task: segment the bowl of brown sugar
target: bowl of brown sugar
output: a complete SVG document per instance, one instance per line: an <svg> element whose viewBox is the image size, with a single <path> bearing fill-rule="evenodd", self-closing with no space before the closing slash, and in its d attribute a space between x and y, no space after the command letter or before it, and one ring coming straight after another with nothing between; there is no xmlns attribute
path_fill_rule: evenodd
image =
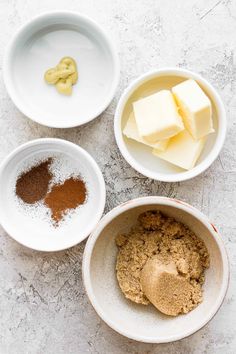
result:
<svg viewBox="0 0 236 354"><path fill-rule="evenodd" d="M33 249L43 251L53 251L62 250L73 246L85 239L90 233L101 217L105 206L105 184L101 171L92 157L80 147L70 142L59 139L37 139L22 145L7 156L0 167L0 223L9 235L21 244Z"/></svg>
<svg viewBox="0 0 236 354"><path fill-rule="evenodd" d="M120 205L112 210L102 218L88 239L83 256L83 278L86 291L91 302L98 315L112 328L122 335L134 340L151 343L164 343L179 340L193 334L209 322L217 312L223 301L227 290L229 277L229 266L226 251L221 237L215 226L198 210L184 202L164 197L153 196L134 199Z"/></svg>

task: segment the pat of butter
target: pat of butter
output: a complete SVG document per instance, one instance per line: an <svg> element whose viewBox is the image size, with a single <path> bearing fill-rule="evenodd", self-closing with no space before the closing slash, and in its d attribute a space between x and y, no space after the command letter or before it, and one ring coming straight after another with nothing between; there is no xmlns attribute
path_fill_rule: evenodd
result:
<svg viewBox="0 0 236 354"><path fill-rule="evenodd" d="M161 90L161 91L146 97L135 102L133 102L133 106L135 118L140 136L148 142L150 143L154 143L159 140L167 139L175 135L184 129L184 125L180 116L173 96L169 90Z"/></svg>
<svg viewBox="0 0 236 354"><path fill-rule="evenodd" d="M132 139L149 146L159 150L164 151L167 147L169 140L169 139L162 140L152 144L147 142L140 136L138 130L133 111L131 113L126 124L124 129L123 130L123 134L128 138Z"/></svg>
<svg viewBox="0 0 236 354"><path fill-rule="evenodd" d="M187 170L192 169L195 165L203 149L206 139L205 137L198 140L193 139L193 138L186 129L170 139L167 149L163 152L156 149L153 150L153 154L160 158L180 167Z"/></svg>
<svg viewBox="0 0 236 354"><path fill-rule="evenodd" d="M212 118L212 111L210 99L206 95L197 83L197 82L191 79L183 82L179 84L172 88L173 94L180 109L180 114L182 115L184 123L186 128L195 139L199 139L207 135L212 132L214 132Z"/></svg>

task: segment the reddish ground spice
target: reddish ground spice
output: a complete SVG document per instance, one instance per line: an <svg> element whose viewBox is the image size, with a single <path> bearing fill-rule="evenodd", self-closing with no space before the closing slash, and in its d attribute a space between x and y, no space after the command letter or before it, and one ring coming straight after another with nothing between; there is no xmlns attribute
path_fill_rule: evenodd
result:
<svg viewBox="0 0 236 354"><path fill-rule="evenodd" d="M51 209L52 217L56 224L72 209L74 209L81 205L85 202L87 194L86 186L83 180L76 178L72 177L66 180L65 180L63 184L59 184L53 185L51 190L46 196L44 202L47 207Z"/></svg>
<svg viewBox="0 0 236 354"><path fill-rule="evenodd" d="M16 195L23 200L26 204L33 204L41 200L46 196L50 182L53 176L49 169L52 162L51 158L48 159L34 166L28 171L21 174L18 178L16 182Z"/></svg>

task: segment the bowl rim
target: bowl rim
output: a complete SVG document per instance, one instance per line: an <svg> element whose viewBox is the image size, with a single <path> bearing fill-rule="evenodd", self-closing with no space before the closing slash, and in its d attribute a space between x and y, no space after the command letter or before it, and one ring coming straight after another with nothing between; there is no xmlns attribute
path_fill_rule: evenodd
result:
<svg viewBox="0 0 236 354"><path fill-rule="evenodd" d="M120 79L120 63L118 53L115 45L103 27L91 18L76 11L70 11L59 10L55 11L47 11L35 16L20 26L12 36L5 50L3 61L3 78L8 94L13 102L20 112L33 121L34 121L43 126L54 128L71 128L83 125L98 117L103 112L104 112L111 102L115 95ZM92 27L94 31L99 33L102 37L106 46L110 52L114 71L112 83L111 87L103 102L95 113L87 119L77 123L71 124L69 120L64 123L66 124L47 124L46 122L42 122L40 118L41 114L38 114L37 110L31 110L21 99L14 88L13 78L12 80L11 60L15 46L20 35L28 27L37 22L43 21L47 19L54 18L56 19L59 16L65 16L65 22L72 18L77 19L78 21L82 20Z"/></svg>
<svg viewBox="0 0 236 354"><path fill-rule="evenodd" d="M124 91L120 98L115 112L114 123L114 132L117 145L124 159L137 171L145 176L159 181L168 182L179 182L191 179L202 173L211 166L218 156L223 146L226 136L227 126L226 111L222 100L219 94L209 81L204 78L199 74L190 70L176 67L165 67L149 71L132 81ZM171 76L169 75L181 76L194 79L202 84L210 91L214 98L214 103L218 112L218 123L219 127L217 137L214 145L211 151L201 163L190 170L171 174L153 172L136 161L129 152L123 139L123 134L121 130L121 121L123 110L129 98L137 88L149 80L151 80L156 77L167 76Z"/></svg>
<svg viewBox="0 0 236 354"><path fill-rule="evenodd" d="M61 251L72 247L78 244L88 237L97 224L101 218L105 207L106 199L106 191L105 182L101 171L98 165L92 156L85 150L81 147L69 141L63 139L55 138L40 138L32 140L21 145L16 148L6 156L0 165L0 181L5 168L7 164L11 161L13 157L17 156L20 152L30 147L37 146L37 145L41 146L45 144L49 144L54 145L55 143L65 147L69 146L74 149L74 152L77 152L85 157L88 163L92 166L98 180L101 197L99 201L97 217L93 219L92 216L89 225L89 232L77 232L80 237L78 241L70 242L68 241L64 242L64 246L58 247L49 248L42 245L41 247L33 247L23 240L10 233L8 227L9 223L3 222L0 208L0 223L3 228L10 237L20 244L30 249L33 249L37 251L50 252Z"/></svg>
<svg viewBox="0 0 236 354"><path fill-rule="evenodd" d="M189 204L180 200L166 197L154 196L150 196L146 197L142 197L127 201L119 205L107 213L100 221L89 237L86 244L83 256L82 271L82 276L85 289L88 297L94 309L103 321L107 323L113 330L124 336L137 341L148 343L166 343L176 341L188 337L201 329L216 315L222 304L226 295L229 283L229 271L230 273L228 256L221 236L216 228L203 213ZM156 337L156 338L145 336L138 336L133 334L118 327L114 321L110 319L102 309L99 304L94 293L90 276L90 268L91 258L94 246L102 231L114 218L128 210L138 206L147 205L147 204L160 205L165 205L174 207L183 210L192 215L205 225L212 235L218 246L222 257L223 271L223 278L219 295L216 303L211 312L201 321L191 329L182 334L176 335L163 339Z"/></svg>

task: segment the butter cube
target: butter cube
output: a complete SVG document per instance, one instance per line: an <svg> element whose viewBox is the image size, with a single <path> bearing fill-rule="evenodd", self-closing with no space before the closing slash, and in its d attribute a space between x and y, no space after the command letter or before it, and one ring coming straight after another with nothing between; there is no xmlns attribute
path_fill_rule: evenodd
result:
<svg viewBox="0 0 236 354"><path fill-rule="evenodd" d="M172 90L173 94L180 109L180 114L182 115L184 123L186 128L195 139L199 139L207 135L212 132L214 132L212 118L212 111L210 99L206 95L196 81L191 79L183 82L173 87Z"/></svg>
<svg viewBox="0 0 236 354"><path fill-rule="evenodd" d="M149 146L159 150L164 151L168 145L169 139L162 140L152 144L147 142L140 136L138 130L133 111L131 113L126 124L124 129L123 130L123 134L128 138L132 139Z"/></svg>
<svg viewBox="0 0 236 354"><path fill-rule="evenodd" d="M141 99L133 103L134 114L138 129L139 135L145 140L150 143L154 143L159 140L167 139L175 135L184 129L184 125L180 116L173 96L169 90L161 90L161 91Z"/></svg>
<svg viewBox="0 0 236 354"><path fill-rule="evenodd" d="M170 139L167 149L163 152L156 149L153 150L153 154L164 160L165 160L184 169L188 170L192 169L195 165L203 149L206 139L206 137L196 140L191 136L187 130L185 130Z"/></svg>

